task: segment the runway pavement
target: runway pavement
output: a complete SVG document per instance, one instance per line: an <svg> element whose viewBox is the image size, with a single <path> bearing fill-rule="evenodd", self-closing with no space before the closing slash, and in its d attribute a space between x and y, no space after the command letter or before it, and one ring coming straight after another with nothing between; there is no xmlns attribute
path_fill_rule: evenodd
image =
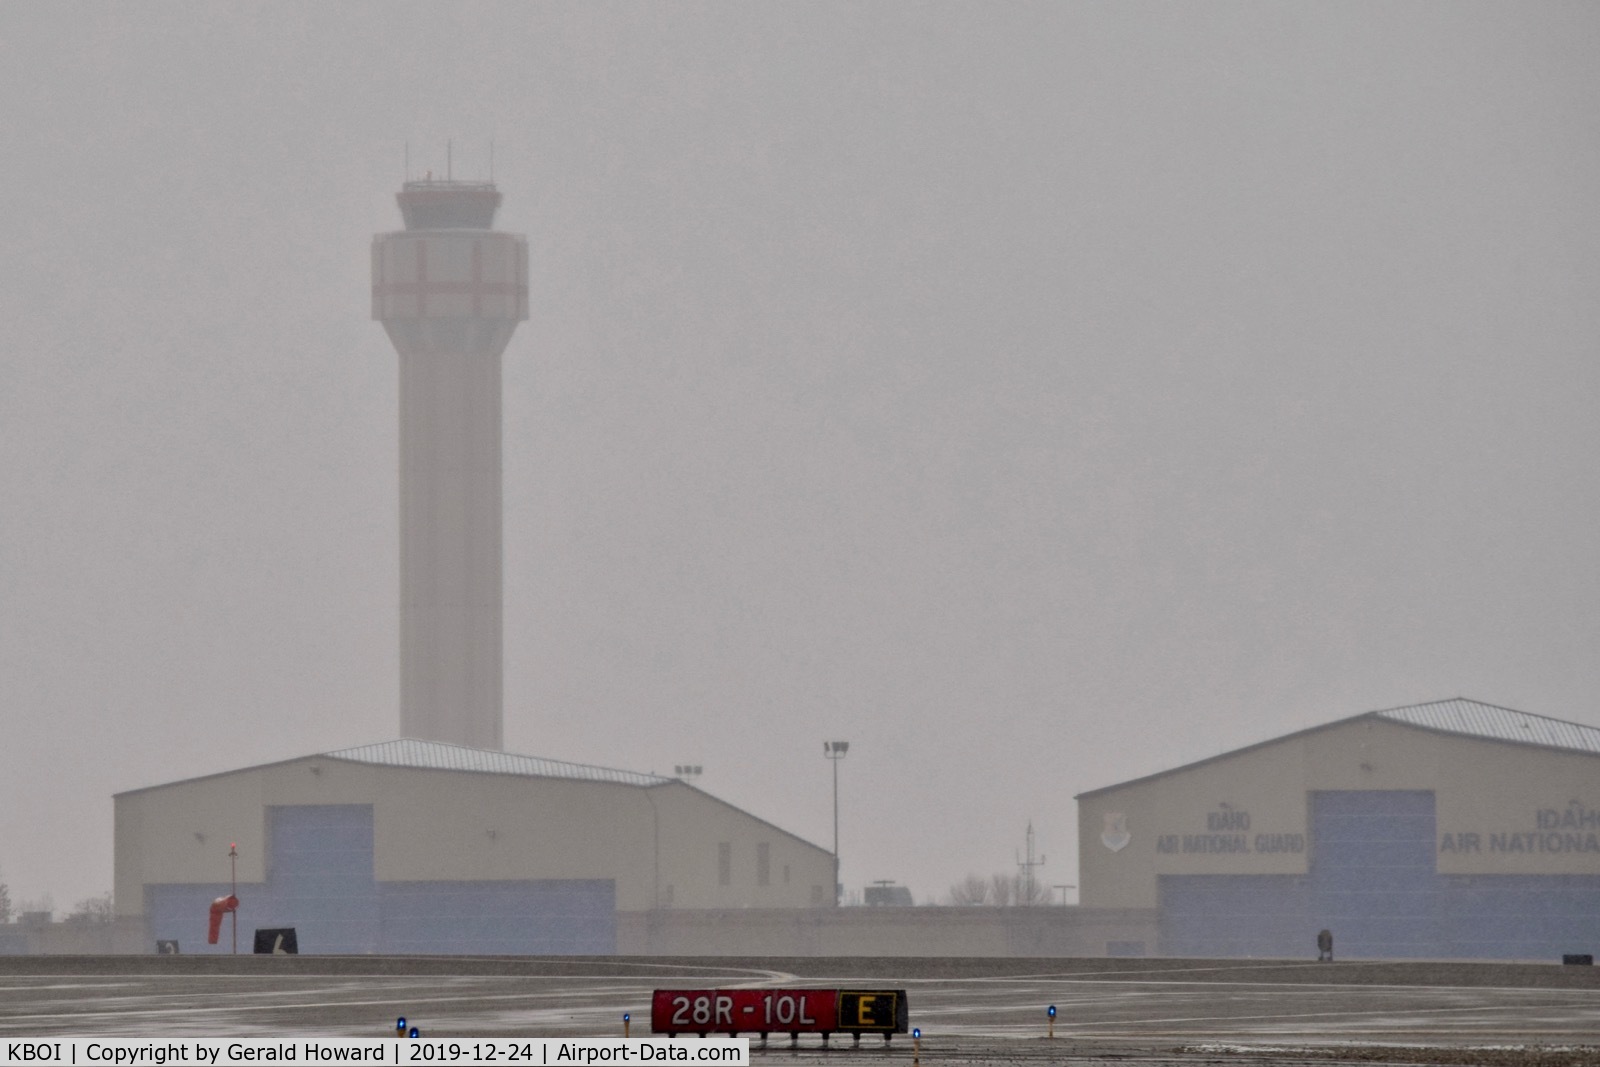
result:
<svg viewBox="0 0 1600 1067"><path fill-rule="evenodd" d="M651 991L658 987L875 986L908 990L911 1024L924 1031L918 1061L927 1064L1054 1063L1209 1063L1240 1059L1283 1064L1354 1062L1513 1064L1600 1064L1600 972L1592 967L1455 963L1304 963L1292 961L1131 960L482 958L141 956L137 957L0 957L0 1040L49 1036L157 1037L388 1036L397 1015L405 1015L431 1036L621 1036L623 1012L632 1013L634 1037L647 1033ZM821 1042L807 1035L796 1049L776 1034L752 1059L795 1064L912 1061L910 1039ZM1049 1004L1058 1006L1054 1040L1046 1037Z"/></svg>

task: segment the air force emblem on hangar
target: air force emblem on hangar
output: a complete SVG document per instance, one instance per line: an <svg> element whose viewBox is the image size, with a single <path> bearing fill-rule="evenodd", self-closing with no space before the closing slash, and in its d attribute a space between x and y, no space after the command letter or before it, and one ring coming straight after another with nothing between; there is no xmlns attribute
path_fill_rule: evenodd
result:
<svg viewBox="0 0 1600 1067"><path fill-rule="evenodd" d="M1099 838L1107 848L1115 852L1120 851L1130 843L1132 837L1127 830L1127 822L1125 813L1104 813L1104 829Z"/></svg>

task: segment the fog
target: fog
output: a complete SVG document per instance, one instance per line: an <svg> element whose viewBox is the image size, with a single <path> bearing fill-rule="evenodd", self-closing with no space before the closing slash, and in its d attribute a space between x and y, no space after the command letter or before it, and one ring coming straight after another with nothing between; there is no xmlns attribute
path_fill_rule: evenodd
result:
<svg viewBox="0 0 1600 1067"><path fill-rule="evenodd" d="M513 752L661 773L700 763L700 787L827 848L833 837L828 739L852 742L839 770L841 875L848 888L894 878L927 903L972 873L1012 872L1031 819L1047 885L1077 882L1074 794L1366 710L1459 695L1598 726L1600 293L1600 8L1585 4L123 5L0 3L0 323L0 875L17 904L51 897L58 912L112 885L112 793L392 737L398 732L396 358L369 305L370 235L396 228L403 167L487 178L491 143L503 228L529 235L532 311L505 355L506 747Z"/></svg>

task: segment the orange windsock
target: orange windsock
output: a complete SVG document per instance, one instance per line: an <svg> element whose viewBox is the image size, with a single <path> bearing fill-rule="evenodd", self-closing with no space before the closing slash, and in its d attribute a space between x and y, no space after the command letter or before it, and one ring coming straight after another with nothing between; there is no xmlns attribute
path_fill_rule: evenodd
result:
<svg viewBox="0 0 1600 1067"><path fill-rule="evenodd" d="M222 917L224 913L237 911L239 900L235 895L231 895L215 899L210 906L210 911L208 937L208 944L217 944L219 940Z"/></svg>

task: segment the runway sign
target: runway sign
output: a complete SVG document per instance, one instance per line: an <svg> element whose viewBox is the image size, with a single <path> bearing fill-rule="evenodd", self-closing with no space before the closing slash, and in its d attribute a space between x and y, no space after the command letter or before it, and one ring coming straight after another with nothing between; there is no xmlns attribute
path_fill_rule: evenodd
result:
<svg viewBox="0 0 1600 1067"><path fill-rule="evenodd" d="M653 992L651 1024L654 1033L679 1034L821 1033L880 1034L887 1036L908 1031L908 1010L905 990L773 989L667 989Z"/></svg>
<svg viewBox="0 0 1600 1067"><path fill-rule="evenodd" d="M296 928L257 928L254 937L254 954L298 954L297 934Z"/></svg>

